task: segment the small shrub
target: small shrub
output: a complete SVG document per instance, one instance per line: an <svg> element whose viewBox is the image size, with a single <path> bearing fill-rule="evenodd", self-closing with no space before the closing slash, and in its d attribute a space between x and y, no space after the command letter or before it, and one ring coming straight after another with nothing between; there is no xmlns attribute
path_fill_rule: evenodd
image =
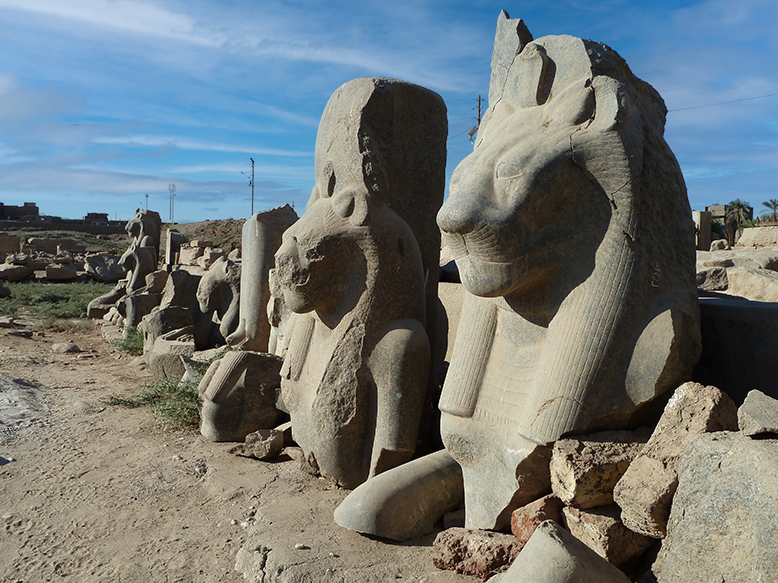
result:
<svg viewBox="0 0 778 583"><path fill-rule="evenodd" d="M144 386L144 390L137 394L127 398L114 396L109 397L104 401L110 405L115 405L133 408L143 406L148 407L160 417L160 425L170 428L177 428L195 426L199 423L198 396L197 384L193 382L184 382L173 379L165 379Z"/></svg>
<svg viewBox="0 0 778 583"><path fill-rule="evenodd" d="M129 354L137 356L143 354L144 344L144 335L137 327L129 327L125 329L123 338L118 340L112 340L110 343L113 347L120 351L129 353Z"/></svg>

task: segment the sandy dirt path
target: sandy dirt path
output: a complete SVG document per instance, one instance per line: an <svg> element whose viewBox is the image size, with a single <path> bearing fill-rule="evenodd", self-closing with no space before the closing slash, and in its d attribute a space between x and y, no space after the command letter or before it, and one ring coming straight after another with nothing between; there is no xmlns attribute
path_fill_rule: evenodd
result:
<svg viewBox="0 0 778 583"><path fill-rule="evenodd" d="M249 575L265 581L472 581L476 579L436 571L428 558L432 535L412 545L387 545L334 526L331 511L347 493L318 478L303 474L291 460L270 464L228 454L231 444L212 443L193 431L166 431L154 427L155 417L147 410L108 406L101 400L110 395L133 395L150 377L104 341L98 328L78 333L47 332L26 337L15 335L19 330L31 331L30 323L24 328L0 330L0 581L32 583L48 581L107 582L204 582L237 583L247 580L235 569L238 552L246 545L243 555L276 546L275 573ZM53 343L72 340L84 351L79 354L52 353ZM358 557L359 569L351 569L351 553ZM296 542L306 547L296 552Z"/></svg>

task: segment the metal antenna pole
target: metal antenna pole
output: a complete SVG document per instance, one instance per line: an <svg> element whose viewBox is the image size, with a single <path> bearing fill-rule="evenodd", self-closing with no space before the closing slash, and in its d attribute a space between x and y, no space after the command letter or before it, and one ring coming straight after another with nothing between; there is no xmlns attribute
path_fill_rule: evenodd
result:
<svg viewBox="0 0 778 583"><path fill-rule="evenodd" d="M251 175L249 183L251 187L251 216L253 216L254 212L254 166L255 162L254 162L253 158L250 158L252 165ZM243 172L240 173L248 178L250 177Z"/></svg>
<svg viewBox="0 0 778 583"><path fill-rule="evenodd" d="M148 201L149 195L147 194L145 194L145 210L148 211Z"/></svg>
<svg viewBox="0 0 778 583"><path fill-rule="evenodd" d="M169 215L170 213L169 222L174 225L174 200L175 196L176 188L175 184L169 184L170 198L170 206Z"/></svg>

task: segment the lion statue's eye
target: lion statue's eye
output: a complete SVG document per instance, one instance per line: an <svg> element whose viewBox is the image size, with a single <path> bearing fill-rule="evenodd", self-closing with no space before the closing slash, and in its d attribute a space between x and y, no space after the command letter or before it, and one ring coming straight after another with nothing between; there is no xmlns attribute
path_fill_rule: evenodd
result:
<svg viewBox="0 0 778 583"><path fill-rule="evenodd" d="M495 174L497 179L507 179L517 177L522 175L522 171L519 165L509 162L502 162L497 165Z"/></svg>

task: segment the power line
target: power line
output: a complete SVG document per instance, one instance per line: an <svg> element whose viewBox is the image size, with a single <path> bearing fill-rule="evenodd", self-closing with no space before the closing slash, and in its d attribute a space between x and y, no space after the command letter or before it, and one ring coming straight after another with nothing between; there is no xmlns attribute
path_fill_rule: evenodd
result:
<svg viewBox="0 0 778 583"><path fill-rule="evenodd" d="M668 113L673 112L691 110L710 107L721 105L741 102L769 97L778 95L778 93L771 93L773 94L768 94L735 100L703 105L668 110Z"/></svg>

